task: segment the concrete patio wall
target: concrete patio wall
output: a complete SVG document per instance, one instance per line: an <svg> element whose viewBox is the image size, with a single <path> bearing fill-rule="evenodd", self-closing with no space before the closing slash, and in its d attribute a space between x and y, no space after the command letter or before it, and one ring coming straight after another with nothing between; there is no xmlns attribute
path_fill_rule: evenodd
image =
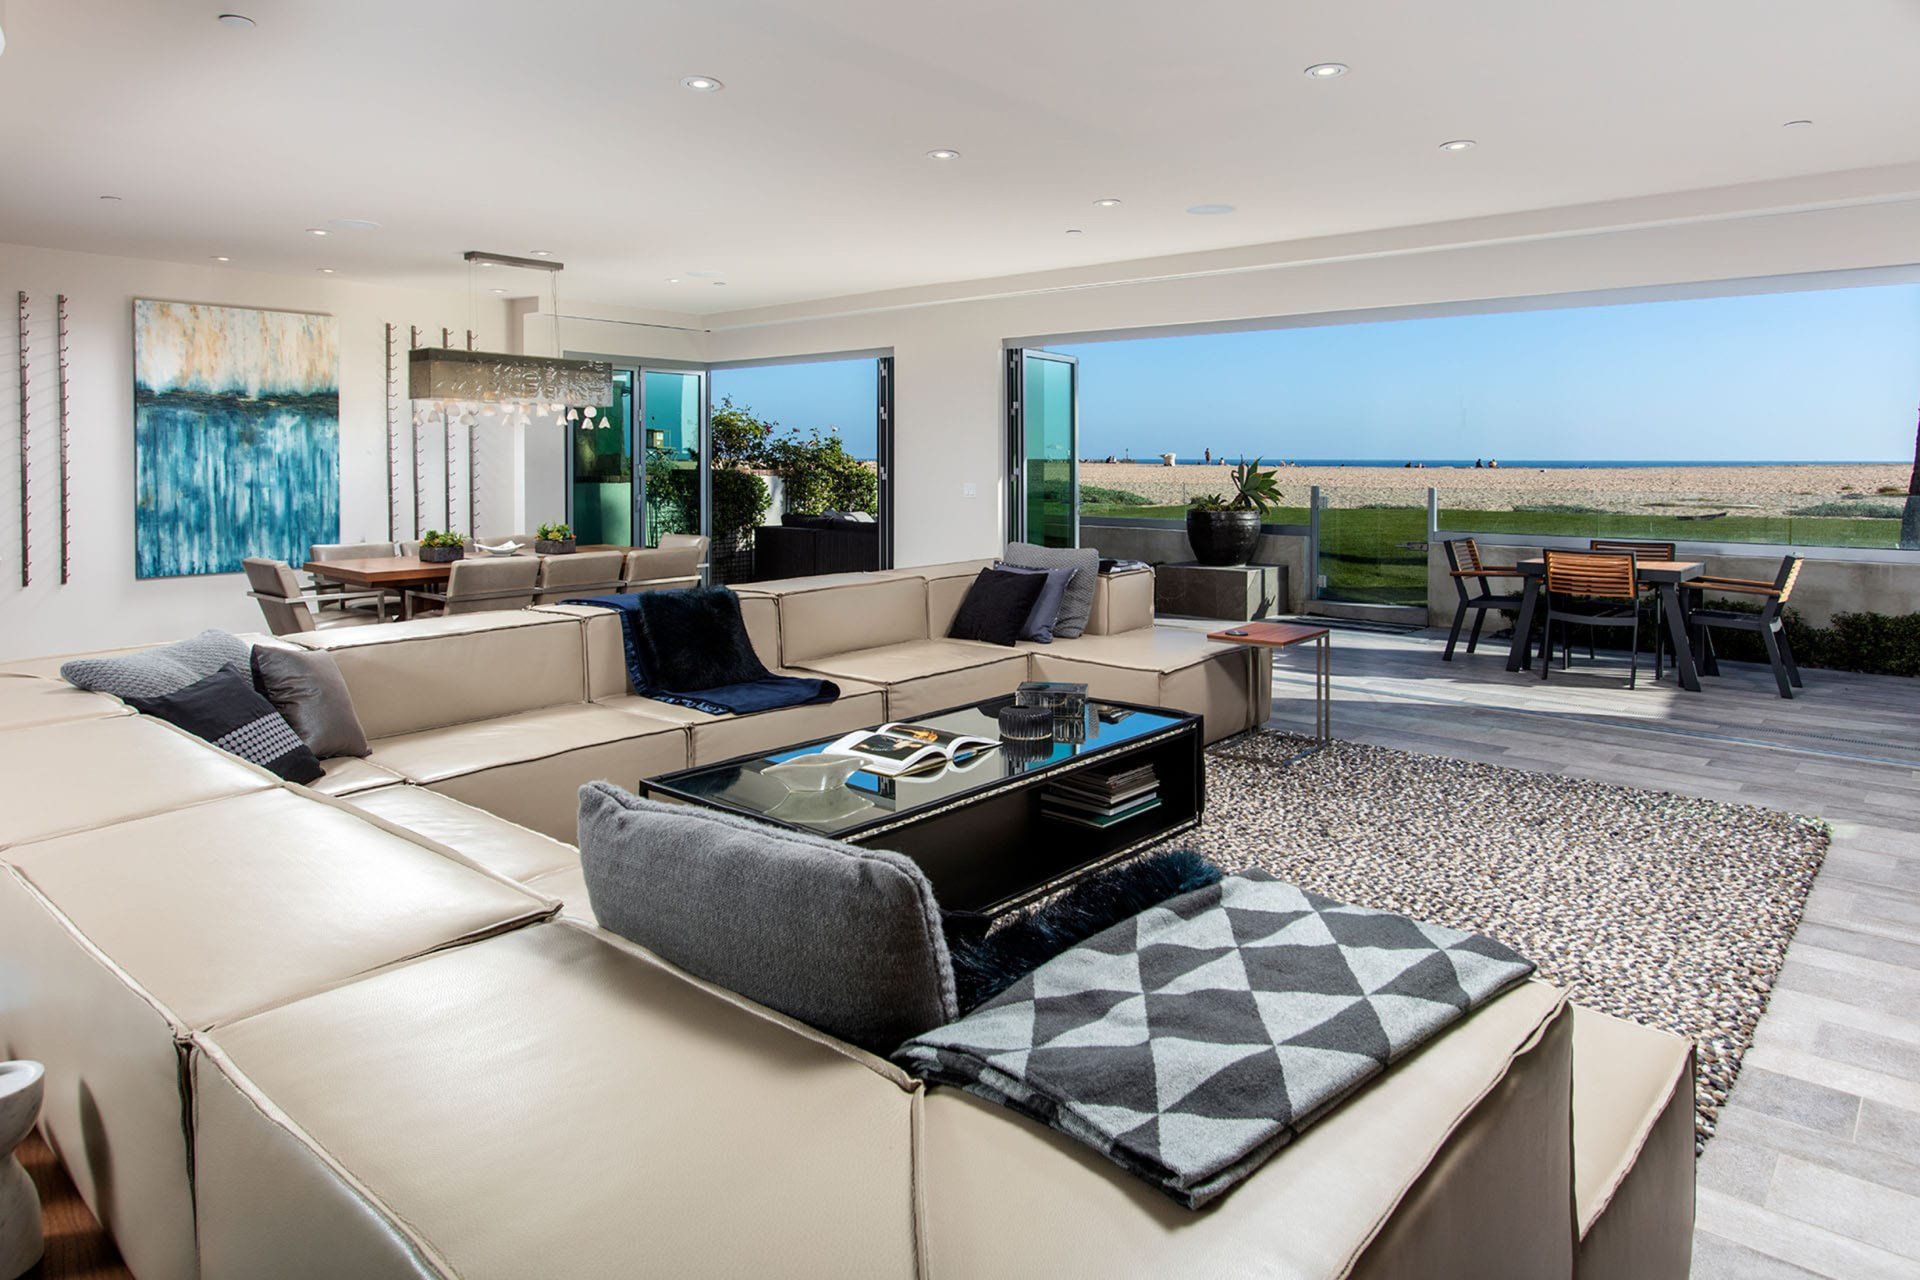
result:
<svg viewBox="0 0 1920 1280"><path fill-rule="evenodd" d="M1840 550L1680 545L1679 555L1707 562L1709 574L1771 581L1777 573L1782 556L1792 550L1807 557L1789 603L1814 627L1827 626L1836 612L1868 612L1893 615L1920 612L1920 556L1895 560L1846 559ZM1429 546L1429 617L1433 626L1451 626L1458 600L1440 539L1469 535L1450 532L1441 534ZM1486 562L1502 564L1539 555L1547 545L1559 549L1585 549L1584 540L1558 539L1528 542L1505 535L1475 535Z"/></svg>
<svg viewBox="0 0 1920 1280"><path fill-rule="evenodd" d="M1082 519L1081 545L1096 548L1106 557L1142 560L1154 564L1190 562L1195 558L1182 526L1172 524L1156 525L1137 523L1122 525ZM1303 534L1267 533L1259 540L1251 563L1284 566L1288 591L1285 612L1296 613L1303 609L1309 576L1309 539Z"/></svg>

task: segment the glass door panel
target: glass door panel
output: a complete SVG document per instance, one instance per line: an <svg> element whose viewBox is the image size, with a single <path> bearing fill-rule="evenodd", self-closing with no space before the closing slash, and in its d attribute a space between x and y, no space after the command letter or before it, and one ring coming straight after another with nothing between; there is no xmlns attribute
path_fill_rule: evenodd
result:
<svg viewBox="0 0 1920 1280"><path fill-rule="evenodd" d="M1064 547L1078 546L1077 363L1074 358L1041 351L1017 350L1010 354L1016 362L1015 395L1013 402L1015 463L1015 519L1017 536L1041 545Z"/></svg>
<svg viewBox="0 0 1920 1280"><path fill-rule="evenodd" d="M613 376L613 405L575 423L571 431L573 448L571 522L580 544L632 545L633 473L631 426L635 377L630 370L616 370Z"/></svg>
<svg viewBox="0 0 1920 1280"><path fill-rule="evenodd" d="M643 546L658 546L662 535L678 533L697 534L702 533L702 438L703 374L645 369L642 373L642 444L645 460L642 506Z"/></svg>

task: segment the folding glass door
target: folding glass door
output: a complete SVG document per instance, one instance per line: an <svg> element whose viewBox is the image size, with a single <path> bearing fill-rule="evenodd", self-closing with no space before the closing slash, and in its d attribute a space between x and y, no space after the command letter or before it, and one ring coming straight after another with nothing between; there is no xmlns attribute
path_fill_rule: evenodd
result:
<svg viewBox="0 0 1920 1280"><path fill-rule="evenodd" d="M631 368L615 370L613 405L573 424L570 456L569 517L579 543L655 547L665 533L704 533L707 485L704 457L704 377L703 373Z"/></svg>
<svg viewBox="0 0 1920 1280"><path fill-rule="evenodd" d="M1072 357L1039 350L1015 348L1008 352L1008 390L1010 462L1010 537L1057 548L1079 545L1077 430L1077 361Z"/></svg>

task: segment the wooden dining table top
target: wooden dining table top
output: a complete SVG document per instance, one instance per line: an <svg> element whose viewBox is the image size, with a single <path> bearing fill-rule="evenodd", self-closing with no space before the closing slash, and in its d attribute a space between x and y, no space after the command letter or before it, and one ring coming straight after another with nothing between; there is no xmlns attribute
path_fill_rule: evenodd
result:
<svg viewBox="0 0 1920 1280"><path fill-rule="evenodd" d="M327 560L308 560L303 570L315 576L366 588L446 582L450 575L452 562L426 563L416 555L399 555ZM627 552L638 548L606 544L579 545L574 553L605 551ZM481 560L494 558L486 555L470 555L468 559Z"/></svg>
<svg viewBox="0 0 1920 1280"><path fill-rule="evenodd" d="M1637 575L1643 581L1655 583L1678 583L1704 576L1705 563L1697 561L1637 559L1635 563ZM1545 557L1532 557L1518 560L1515 567L1526 576L1539 576L1545 572Z"/></svg>

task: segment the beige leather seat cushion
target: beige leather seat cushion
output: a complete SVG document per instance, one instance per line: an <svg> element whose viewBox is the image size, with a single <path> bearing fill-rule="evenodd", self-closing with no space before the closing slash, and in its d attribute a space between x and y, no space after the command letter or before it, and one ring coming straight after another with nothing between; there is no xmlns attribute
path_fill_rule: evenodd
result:
<svg viewBox="0 0 1920 1280"><path fill-rule="evenodd" d="M762 1012L730 1002L594 932L560 921L400 966L200 1036L193 1066L198 1112L196 1170L204 1277L354 1277L359 1280L439 1274L477 1280L602 1276L913 1276L912 1090L899 1074Z"/></svg>
<svg viewBox="0 0 1920 1280"><path fill-rule="evenodd" d="M0 732L0 785L7 800L0 804L0 848L278 785L277 778L160 721L144 716L126 715Z"/></svg>
<svg viewBox="0 0 1920 1280"><path fill-rule="evenodd" d="M1198 632L1168 627L1154 627L1107 635L1087 635L1046 645L1022 641L1021 648L1031 655L1034 679L1085 682L1093 696L1178 709L1206 717L1205 738L1210 743L1265 722L1271 668L1265 652L1211 642Z"/></svg>
<svg viewBox="0 0 1920 1280"><path fill-rule="evenodd" d="M811 585L780 594L778 603L782 665L818 669L818 658L928 640L927 583L918 577L892 577L861 574L851 584L839 584L832 578L807 579Z"/></svg>
<svg viewBox="0 0 1920 1280"><path fill-rule="evenodd" d="M576 848L438 792L412 785L399 785L355 794L345 801L348 805L447 847L485 869L516 882L527 883L546 874L579 867L579 854Z"/></svg>
<svg viewBox="0 0 1920 1280"><path fill-rule="evenodd" d="M1695 1203L1693 1047L1685 1038L1575 1006L1573 1010L1574 1075L1573 1106L1575 1197L1581 1241L1576 1274L1583 1280L1685 1280L1690 1262Z"/></svg>
<svg viewBox="0 0 1920 1280"><path fill-rule="evenodd" d="M1148 568L1101 575L1098 580L1086 631L1087 635L1113 635L1154 626L1155 613L1155 574Z"/></svg>
<svg viewBox="0 0 1920 1280"><path fill-rule="evenodd" d="M608 699L601 705L686 726L691 736L691 766L700 766L747 755L763 753L880 724L887 719L885 692L880 686L852 680L837 681L842 695L834 701L737 716L716 716L685 707L631 696ZM813 676L818 673L781 670L778 674Z"/></svg>
<svg viewBox="0 0 1920 1280"><path fill-rule="evenodd" d="M48 724L132 714L131 709L115 698L80 690L62 680L51 680L32 676L0 674L0 731Z"/></svg>
<svg viewBox="0 0 1920 1280"><path fill-rule="evenodd" d="M319 793L334 796L352 795L372 789L397 785L403 781L400 775L372 763L367 758L351 757L335 757L320 761L325 775L306 786Z"/></svg>
<svg viewBox="0 0 1920 1280"><path fill-rule="evenodd" d="M559 902L561 916L590 925L598 925L597 917L592 909L582 867L577 860L573 866L534 877L527 881L527 887L535 892Z"/></svg>
<svg viewBox="0 0 1920 1280"><path fill-rule="evenodd" d="M400 775L559 840L574 841L577 828L577 790L583 783L606 778L630 789L641 778L686 768L689 744L685 727L639 714L582 702L374 741L372 762Z"/></svg>
<svg viewBox="0 0 1920 1280"><path fill-rule="evenodd" d="M1012 692L1030 674L1027 655L1020 651L964 641L923 640L818 657L798 664L806 670L833 678L862 681L887 687L887 719L900 720Z"/></svg>
<svg viewBox="0 0 1920 1280"><path fill-rule="evenodd" d="M306 633L291 638L305 648L328 650L339 664L367 737L379 739L581 701L586 696L581 634L577 620L534 610L494 611L419 619L370 627Z"/></svg>
<svg viewBox="0 0 1920 1280"><path fill-rule="evenodd" d="M554 909L548 901L322 799L277 787L16 848L14 867L0 871L0 1031L11 1052L43 1061L48 1069L43 1124L78 1185L143 1280L187 1280L195 1274L193 1218L183 1114L181 1039L191 1031L313 991L404 958L541 919Z"/></svg>
<svg viewBox="0 0 1920 1280"><path fill-rule="evenodd" d="M1082 1146L1022 1117L956 1090L936 1087L926 1095L919 1142L923 1245L932 1276L1177 1277L1248 1275L1333 1279L1348 1274L1428 1280L1566 1276L1571 1268L1570 1032L1560 991L1531 981L1500 997L1327 1115L1215 1205L1196 1215Z"/></svg>

